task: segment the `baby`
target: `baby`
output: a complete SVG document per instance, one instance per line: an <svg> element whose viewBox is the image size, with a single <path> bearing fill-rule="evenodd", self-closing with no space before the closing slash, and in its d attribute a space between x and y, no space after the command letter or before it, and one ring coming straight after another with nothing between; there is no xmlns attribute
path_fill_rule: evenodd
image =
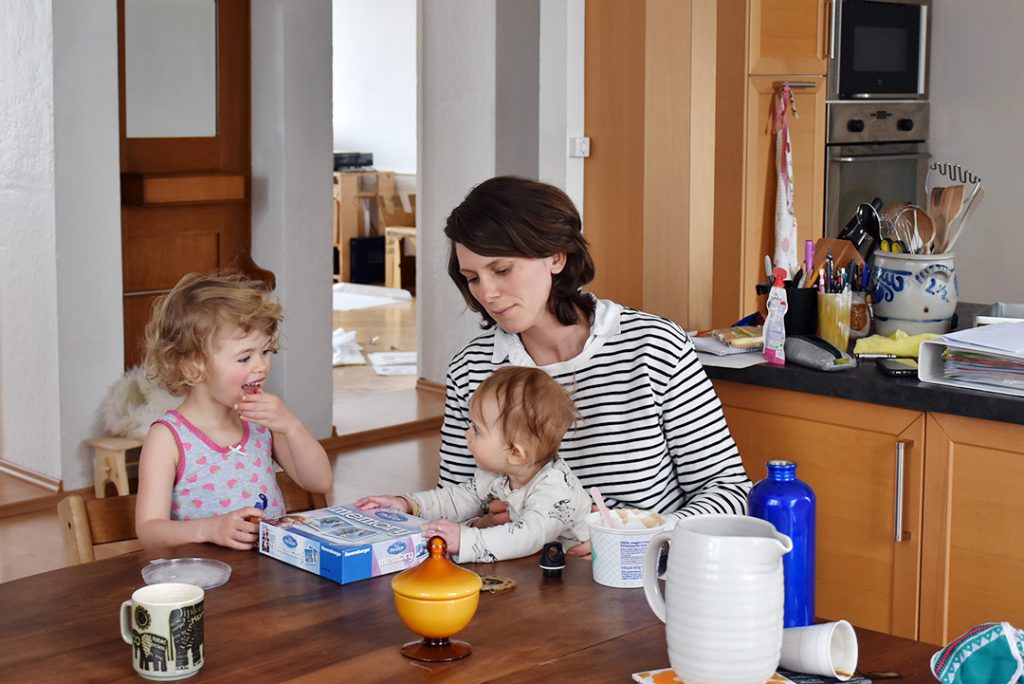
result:
<svg viewBox="0 0 1024 684"><path fill-rule="evenodd" d="M497 561L527 556L540 550L545 543L558 540L568 549L590 539L585 517L591 512L590 500L578 480L557 452L563 436L577 415L568 393L554 380L538 368L502 367L481 384L469 402L470 425L465 436L478 468L472 479L457 485L399 496L371 496L358 500L356 505L363 510L389 508L430 519L424 526L423 536L441 535L457 562ZM488 512L488 503L495 498L507 504L511 522L482 529L464 523Z"/></svg>

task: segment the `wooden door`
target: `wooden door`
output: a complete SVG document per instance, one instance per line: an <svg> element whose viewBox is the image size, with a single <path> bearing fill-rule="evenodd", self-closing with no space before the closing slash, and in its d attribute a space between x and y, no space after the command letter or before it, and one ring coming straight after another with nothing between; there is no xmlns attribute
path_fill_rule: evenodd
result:
<svg viewBox="0 0 1024 684"><path fill-rule="evenodd" d="M921 535L921 500L925 419L923 413L826 397L718 381L714 384L723 402L728 425L739 448L748 475L755 482L765 478L767 459L788 459L798 463L797 476L813 487L817 501L816 581L816 615L824 619L846 619L860 627L911 638L917 637L918 596ZM902 505L902 541L895 541L897 450L902 441L904 448Z"/></svg>
<svg viewBox="0 0 1024 684"><path fill-rule="evenodd" d="M929 414L925 480L925 517L920 640L936 644L946 643L980 622L1008 621L1019 627L1024 625L1024 546L1021 542L1024 525L1024 500L1021 495L1021 485L1024 481L1024 426L939 414Z"/></svg>
<svg viewBox="0 0 1024 684"><path fill-rule="evenodd" d="M746 125L745 210L742 239L741 304L737 317L748 314L760 308L763 298L756 295L754 286L764 280L764 255L774 255L777 176L775 162L775 136L772 132L772 116L776 91L783 80L767 77L751 77L748 81L748 104ZM817 240L822 235L824 210L826 104L825 78L816 77L793 81L792 91L798 118L789 113L789 128L792 150L794 194L794 209L798 228L797 259L802 261L802 244L805 239Z"/></svg>
<svg viewBox="0 0 1024 684"><path fill-rule="evenodd" d="M620 2L616 0L587 0L585 14L585 132L592 140L591 153L584 166L584 234L590 244L597 276L588 288L599 295L636 308L643 308L645 148L645 58L646 2Z"/></svg>
<svg viewBox="0 0 1024 684"><path fill-rule="evenodd" d="M824 0L750 0L749 75L825 75L827 70L828 44L831 3Z"/></svg>
<svg viewBox="0 0 1024 684"><path fill-rule="evenodd" d="M119 43L120 139L122 183L122 253L124 304L125 364L127 368L141 361L143 334L155 298L169 289L186 273L238 267L270 280L272 276L251 266L251 214L249 198L251 167L250 136L250 0L218 0L216 4L216 134L208 137L127 137L126 128L124 0L118 0Z"/></svg>

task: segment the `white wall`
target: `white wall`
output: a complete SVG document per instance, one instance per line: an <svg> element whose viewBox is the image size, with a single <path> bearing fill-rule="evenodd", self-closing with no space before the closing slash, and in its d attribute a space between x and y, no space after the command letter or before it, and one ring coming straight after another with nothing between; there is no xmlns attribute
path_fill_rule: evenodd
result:
<svg viewBox="0 0 1024 684"><path fill-rule="evenodd" d="M66 486L79 487L91 482L91 457L81 440L98 433L96 411L108 385L120 375L123 356L122 341L116 35L115 0L84 3L56 0L50 2L16 3L7 8L0 26L0 261L0 458L51 480L65 479Z"/></svg>
<svg viewBox="0 0 1024 684"><path fill-rule="evenodd" d="M584 136L584 38L585 0L540 0L539 87L538 179L563 187L583 216L583 179L584 159L568 157L569 138Z"/></svg>
<svg viewBox="0 0 1024 684"><path fill-rule="evenodd" d="M582 206L582 159L567 159L568 135L582 133L583 0L540 0L539 24L527 29L521 14L498 12L494 1L432 0L419 3L419 183L417 257L417 325L420 377L443 384L448 361L479 330L479 315L469 312L446 272L448 245L442 231L446 217L474 185L500 172L498 150L508 150L527 125L527 138L539 147L529 156L537 168L532 174L563 188ZM540 92L517 114L528 121L500 126L497 109L521 83L499 78L497 58L512 58L541 70L529 78ZM519 30L539 30L540 36L525 37L518 48L539 51L539 56L517 55L514 41L499 41L499 32L515 25Z"/></svg>
<svg viewBox="0 0 1024 684"><path fill-rule="evenodd" d="M337 151L373 152L375 168L409 174L416 172L416 0L333 0L334 127L333 149Z"/></svg>
<svg viewBox="0 0 1024 684"><path fill-rule="evenodd" d="M253 258L258 264L273 271L277 278L276 292L284 308L285 318L282 334L282 353L278 355L269 381L271 390L280 394L318 439L329 437L332 431L331 316L329 277L332 268L331 205L331 0L261 0L252 4L252 104L252 180Z"/></svg>
<svg viewBox="0 0 1024 684"><path fill-rule="evenodd" d="M55 202L56 210L60 411L62 475L66 487L77 488L93 483L93 452L81 441L104 431L96 413L109 385L123 373L123 316L122 301L116 7L114 0L85 3L75 0L54 1L54 54ZM40 429L54 430L53 424Z"/></svg>
<svg viewBox="0 0 1024 684"><path fill-rule="evenodd" d="M1024 247L1024 221L1020 213L1021 190L1017 186L1024 177L1024 146L1021 142L1020 126L1024 118L1024 76L1021 71L1021 35L1024 30L1024 4L1016 0L987 0L977 3L954 0L933 0L930 85L931 111L931 150L934 160L958 163L981 177L986 196L955 248L961 301L988 303L999 301L1024 302L1024 287L1017 276Z"/></svg>
<svg viewBox="0 0 1024 684"><path fill-rule="evenodd" d="M496 151L495 174L500 175L515 175L533 178L538 177L538 131L540 76L539 62L540 20L539 0L518 0L514 2L497 2L496 7L495 85Z"/></svg>
<svg viewBox="0 0 1024 684"><path fill-rule="evenodd" d="M419 4L419 150L417 218L417 335L420 377L442 384L450 357L479 330L477 314L469 312L446 272L448 246L442 230L447 216L473 186L495 174L495 126L496 32L495 1L428 0Z"/></svg>

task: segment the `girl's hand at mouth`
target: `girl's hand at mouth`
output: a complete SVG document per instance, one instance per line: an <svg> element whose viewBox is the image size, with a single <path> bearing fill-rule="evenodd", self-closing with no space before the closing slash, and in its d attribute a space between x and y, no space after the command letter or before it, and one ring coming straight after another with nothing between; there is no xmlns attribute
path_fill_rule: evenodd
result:
<svg viewBox="0 0 1024 684"><path fill-rule="evenodd" d="M264 426L275 432L288 433L298 422L297 418L278 396L261 390L253 394L243 394L240 400L234 407L241 419Z"/></svg>

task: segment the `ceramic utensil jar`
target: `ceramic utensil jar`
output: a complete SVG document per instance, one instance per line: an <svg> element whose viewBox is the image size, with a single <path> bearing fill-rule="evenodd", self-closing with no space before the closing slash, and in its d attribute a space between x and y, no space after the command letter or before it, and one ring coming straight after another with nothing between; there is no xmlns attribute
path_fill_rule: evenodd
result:
<svg viewBox="0 0 1024 684"><path fill-rule="evenodd" d="M702 515L680 520L672 532L664 531L654 537L647 548L644 569L644 590L652 610L665 623L669 661L677 676L688 684L762 684L772 676L779 662L783 627L783 579L782 556L793 548L791 540L765 521L745 516L725 515ZM671 540L664 597L658 582L658 562L664 546Z"/></svg>
<svg viewBox="0 0 1024 684"><path fill-rule="evenodd" d="M924 255L897 253L875 252L872 257L871 286L873 293L874 333L888 336L898 329L912 335L923 333L944 333L950 330L958 298L958 285L954 261L955 253Z"/></svg>

